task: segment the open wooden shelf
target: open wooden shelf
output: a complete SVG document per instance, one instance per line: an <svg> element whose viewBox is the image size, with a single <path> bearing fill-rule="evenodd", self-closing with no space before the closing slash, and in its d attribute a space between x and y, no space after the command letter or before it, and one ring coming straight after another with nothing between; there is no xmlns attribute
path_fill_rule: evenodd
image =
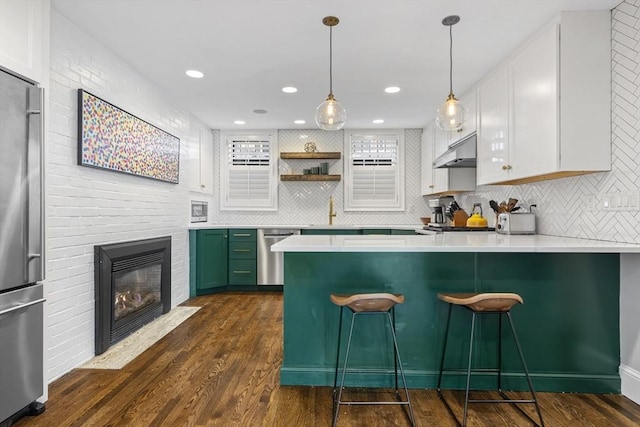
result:
<svg viewBox="0 0 640 427"><path fill-rule="evenodd" d="M341 175L324 175L314 174L300 175L288 174L280 175L281 181L341 181Z"/></svg>
<svg viewBox="0 0 640 427"><path fill-rule="evenodd" d="M341 152L280 152L280 159L341 159Z"/></svg>

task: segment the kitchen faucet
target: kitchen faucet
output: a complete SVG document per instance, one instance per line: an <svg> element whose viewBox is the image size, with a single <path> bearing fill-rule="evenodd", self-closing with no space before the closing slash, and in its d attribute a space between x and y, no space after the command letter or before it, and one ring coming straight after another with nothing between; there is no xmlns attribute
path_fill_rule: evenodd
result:
<svg viewBox="0 0 640 427"><path fill-rule="evenodd" d="M330 196L329 205L329 225L333 225L333 218L336 217L336 212L334 211L333 196Z"/></svg>

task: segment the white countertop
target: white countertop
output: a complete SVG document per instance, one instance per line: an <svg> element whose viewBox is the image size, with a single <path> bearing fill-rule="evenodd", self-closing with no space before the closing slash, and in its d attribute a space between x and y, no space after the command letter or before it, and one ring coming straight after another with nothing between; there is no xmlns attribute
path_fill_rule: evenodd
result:
<svg viewBox="0 0 640 427"><path fill-rule="evenodd" d="M489 232L453 232L440 234L420 235L298 235L289 237L271 246L273 252L535 252L558 253L640 253L640 245L634 244L541 235L505 235Z"/></svg>
<svg viewBox="0 0 640 427"><path fill-rule="evenodd" d="M351 229L388 229L415 230L418 232L428 232L423 229L424 225L417 225L397 224L391 225L387 224L379 225L356 225L340 224L336 225L320 224L306 224L262 225L239 225L235 224L231 225L221 224L197 223L191 223L188 228L191 229L219 229L223 228L234 229L334 229L338 230Z"/></svg>

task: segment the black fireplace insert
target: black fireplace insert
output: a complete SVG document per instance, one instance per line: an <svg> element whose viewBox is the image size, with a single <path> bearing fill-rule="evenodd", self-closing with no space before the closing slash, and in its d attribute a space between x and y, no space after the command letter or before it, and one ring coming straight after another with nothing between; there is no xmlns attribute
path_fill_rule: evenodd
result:
<svg viewBox="0 0 640 427"><path fill-rule="evenodd" d="M96 312L95 333L95 349L96 355L103 353L112 345L121 340L149 322L170 310L171 306L171 236L105 245L94 246L95 258L95 308Z"/></svg>

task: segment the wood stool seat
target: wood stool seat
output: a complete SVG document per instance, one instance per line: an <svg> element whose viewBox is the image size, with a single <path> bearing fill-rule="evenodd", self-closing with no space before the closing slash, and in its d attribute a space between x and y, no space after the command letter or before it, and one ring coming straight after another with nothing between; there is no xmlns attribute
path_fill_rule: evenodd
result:
<svg viewBox="0 0 640 427"><path fill-rule="evenodd" d="M524 302L521 296L515 293L438 293L437 298L443 301L452 304L466 307L476 312L508 312L514 304L523 304Z"/></svg>
<svg viewBox="0 0 640 427"><path fill-rule="evenodd" d="M350 294L346 295L334 294L330 294L330 301L339 306L345 306L356 312L384 312L389 310L395 305L404 303L404 296L400 294L380 293L365 293L361 294Z"/></svg>

